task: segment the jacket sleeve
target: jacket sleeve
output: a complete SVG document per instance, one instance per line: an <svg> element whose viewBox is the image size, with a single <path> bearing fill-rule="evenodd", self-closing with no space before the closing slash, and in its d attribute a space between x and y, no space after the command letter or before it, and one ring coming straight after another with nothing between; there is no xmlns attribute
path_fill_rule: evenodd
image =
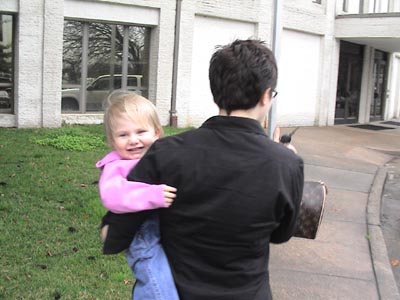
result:
<svg viewBox="0 0 400 300"><path fill-rule="evenodd" d="M102 226L107 225L109 226L107 234L106 239L103 244L103 254L117 254L127 249L132 241L136 233L145 219L149 217L153 212L148 210L135 213L119 214L115 214L109 211L102 219Z"/></svg>
<svg viewBox="0 0 400 300"><path fill-rule="evenodd" d="M126 171L121 165L114 163L110 163L105 165L102 171L99 182L99 190L101 199L104 207L114 213L120 214L123 213L135 212L159 208L166 207L163 195L163 189L161 185L150 185L142 182L128 181L125 175Z"/></svg>
<svg viewBox="0 0 400 300"><path fill-rule="evenodd" d="M155 211L149 210L145 210L134 213L120 214L115 214L109 211L103 218L102 225L109 225L108 233L103 245L103 254L115 254L123 251L127 249L144 220L150 216ZM143 166L140 166L142 161L144 162L149 155L154 144L147 152L144 157L140 160L138 164L133 170L140 169L144 173L148 172L150 173L155 172L153 165L144 164ZM129 182L134 179L131 176L132 170L127 177Z"/></svg>
<svg viewBox="0 0 400 300"><path fill-rule="evenodd" d="M302 159L299 156L298 159L288 168L281 173L279 182L280 188L277 205L277 218L279 225L271 234L271 243L282 243L288 241L294 234L296 230L303 190L304 182L304 164Z"/></svg>

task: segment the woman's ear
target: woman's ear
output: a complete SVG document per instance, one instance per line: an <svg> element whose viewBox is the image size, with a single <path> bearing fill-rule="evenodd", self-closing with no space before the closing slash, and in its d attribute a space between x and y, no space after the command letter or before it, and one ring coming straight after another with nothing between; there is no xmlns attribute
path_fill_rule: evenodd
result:
<svg viewBox="0 0 400 300"><path fill-rule="evenodd" d="M269 89L265 90L264 94L262 95L261 100L263 105L269 105L271 101L271 88L267 88Z"/></svg>
<svg viewBox="0 0 400 300"><path fill-rule="evenodd" d="M259 114L257 119L261 122L266 118L266 115L269 111L272 103L270 93L271 89L269 88L266 90L265 90L256 106L257 113Z"/></svg>

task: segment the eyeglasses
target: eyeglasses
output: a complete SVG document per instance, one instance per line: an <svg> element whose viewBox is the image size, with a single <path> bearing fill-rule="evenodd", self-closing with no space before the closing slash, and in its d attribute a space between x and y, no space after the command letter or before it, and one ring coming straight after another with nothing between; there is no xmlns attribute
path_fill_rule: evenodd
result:
<svg viewBox="0 0 400 300"><path fill-rule="evenodd" d="M275 98L278 94L279 93L275 90L273 90L271 94L271 98Z"/></svg>

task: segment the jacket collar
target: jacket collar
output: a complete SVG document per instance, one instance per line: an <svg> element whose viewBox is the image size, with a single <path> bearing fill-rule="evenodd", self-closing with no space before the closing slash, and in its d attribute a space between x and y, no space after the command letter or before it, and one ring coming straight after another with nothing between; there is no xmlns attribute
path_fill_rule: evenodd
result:
<svg viewBox="0 0 400 300"><path fill-rule="evenodd" d="M216 128L224 130L233 130L238 131L249 132L264 135L266 135L265 131L262 127L260 123L254 119L241 117L225 116L213 116L204 122L201 127L206 128Z"/></svg>
<svg viewBox="0 0 400 300"><path fill-rule="evenodd" d="M116 151L111 151L104 157L101 160L96 163L96 167L99 168L101 168L105 165L113 161L120 160L122 159Z"/></svg>

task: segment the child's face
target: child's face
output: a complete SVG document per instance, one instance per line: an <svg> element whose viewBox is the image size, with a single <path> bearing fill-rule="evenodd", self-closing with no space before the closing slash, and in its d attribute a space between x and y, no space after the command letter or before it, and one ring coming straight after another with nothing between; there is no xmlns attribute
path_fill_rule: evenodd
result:
<svg viewBox="0 0 400 300"><path fill-rule="evenodd" d="M160 131L154 128L150 123L142 122L136 122L129 119L125 114L115 122L115 125L113 131L113 146L119 155L124 159L139 159L142 157L152 144L152 143L160 137Z"/></svg>

